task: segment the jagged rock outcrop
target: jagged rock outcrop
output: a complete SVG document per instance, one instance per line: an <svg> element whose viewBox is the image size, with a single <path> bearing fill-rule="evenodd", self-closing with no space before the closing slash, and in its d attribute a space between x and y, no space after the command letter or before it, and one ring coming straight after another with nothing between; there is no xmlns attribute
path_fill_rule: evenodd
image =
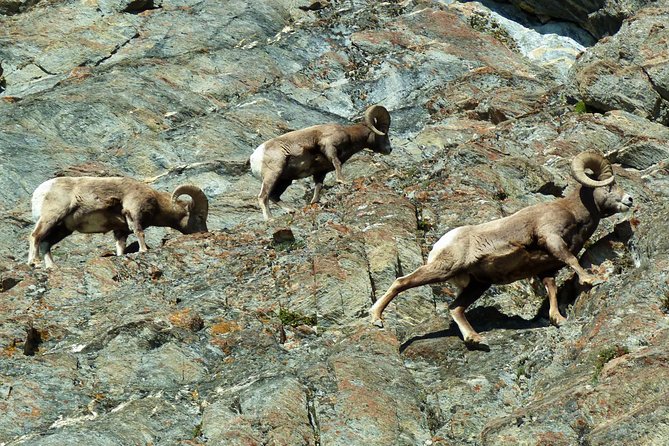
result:
<svg viewBox="0 0 669 446"><path fill-rule="evenodd" d="M395 2L330 1L315 7L304 1L206 2L186 0L153 2L64 0L43 2L0 20L14 44L0 46L5 91L0 92L0 413L0 443L19 445L101 444L458 445L550 444L639 445L667 443L667 359L669 267L667 129L659 118L624 108L593 114L568 104L569 89L556 74L529 61L488 28L474 29L466 6L419 0ZM420 266L432 244L450 228L508 215L524 206L563 195L570 186L569 160L584 149L599 150L616 162L616 179L635 198L635 212L602 221L582 260L606 281L593 289L581 288L566 269L559 277L561 306L569 321L560 329L550 326L541 285L527 280L491 289L471 310L469 320L490 342L491 352L467 351L447 313L455 289L446 283L406 291L388 307L383 331L369 325L367 308L398 276ZM110 235L72 235L53 249L59 267L51 271L26 266L31 191L46 178L62 174L121 173L147 179L157 189L170 190L186 180L203 188L210 201L209 233L185 236L156 228L147 234L149 253L112 256ZM247 158L259 143L289 130L324 122L348 122L373 102L391 110L393 154L383 157L361 152L345 164L345 186L326 179L329 190L319 205L308 206L312 180L298 181L282 198L298 210L266 225L257 206L259 183L249 172ZM581 56L580 64L606 45L602 42Z"/></svg>
<svg viewBox="0 0 669 446"><path fill-rule="evenodd" d="M569 0L565 1L555 0L507 0L513 4L523 10L547 19L552 18L567 20L577 23L597 38L613 35L618 31L623 21L632 16L643 7L655 3L657 0Z"/></svg>
<svg viewBox="0 0 669 446"><path fill-rule="evenodd" d="M575 94L589 106L601 111L624 110L637 114L645 118L655 120L665 125L669 124L669 24L669 5L644 8L625 22L619 32L614 36L603 40L581 56L573 68L574 80L577 90Z"/></svg>

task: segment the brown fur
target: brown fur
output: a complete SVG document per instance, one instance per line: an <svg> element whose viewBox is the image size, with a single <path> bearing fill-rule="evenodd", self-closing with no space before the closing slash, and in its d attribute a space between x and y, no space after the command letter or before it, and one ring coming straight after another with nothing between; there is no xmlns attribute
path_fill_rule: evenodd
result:
<svg viewBox="0 0 669 446"><path fill-rule="evenodd" d="M29 264L39 259L40 249L45 252L46 267L52 266L53 262L50 250L53 245L74 232L89 233L102 233L113 231L116 242L118 255L123 254L127 237L131 232L136 235L142 252L147 250L144 238L144 229L153 226L169 227L184 233L190 233L206 231L207 205L205 196L198 188L192 202L180 200L173 200L169 193L155 190L144 183L127 177L61 177L55 179L40 203L32 203L39 208L33 211L39 213L39 217L30 238Z"/></svg>
<svg viewBox="0 0 669 446"><path fill-rule="evenodd" d="M567 197L525 208L510 216L482 224L457 228L446 234L434 247L428 258L427 264L408 275L397 279L390 288L370 309L372 321L377 326L383 326L381 317L383 310L398 293L417 286L449 280L460 286L460 292L450 307L453 318L460 329L466 343L475 345L484 344L484 340L471 326L464 315L465 309L478 298L493 284L506 284L525 278L536 276L542 279L549 295L549 315L552 323L558 325L565 320L558 310L554 275L566 264L577 273L582 284L595 284L596 277L586 272L580 265L575 256L594 232L601 218L625 211L632 205L632 198L614 184L594 188L579 186Z"/></svg>
<svg viewBox="0 0 669 446"><path fill-rule="evenodd" d="M258 198L265 220L271 218L269 199L278 204L288 211L293 211L282 204L280 197L293 180L313 176L315 187L311 203L315 203L319 201L324 179L328 172L335 171L337 183L345 183L341 169L343 163L356 153L366 148L388 155L392 150L386 128L382 129L385 134L381 135L374 132L374 128L367 123L350 125L328 124L314 126L290 132L270 140L261 145L251 157L252 166L256 156L261 156L259 174L262 180L262 185ZM260 155L256 152L263 146L264 150Z"/></svg>

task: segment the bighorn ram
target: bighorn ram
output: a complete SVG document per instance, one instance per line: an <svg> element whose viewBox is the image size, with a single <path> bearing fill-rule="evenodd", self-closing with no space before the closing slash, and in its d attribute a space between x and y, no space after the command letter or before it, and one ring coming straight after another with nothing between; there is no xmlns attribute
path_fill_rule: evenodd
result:
<svg viewBox="0 0 669 446"><path fill-rule="evenodd" d="M572 193L563 198L527 207L509 216L482 224L455 228L441 237L428 255L427 263L408 275L396 279L388 290L370 309L372 323L382 328L382 312L398 293L414 287L448 280L460 288L456 298L449 306L451 315L459 328L467 345L486 347L484 338L475 331L464 316L465 309L476 300L493 284L505 284L533 276L541 278L549 296L549 318L555 326L565 321L558 308L555 274L566 264L576 272L581 284L595 284L596 277L583 270L575 256L594 232L601 218L628 210L632 204L632 197L615 184L611 164L601 155L591 152L584 152L575 157L572 163L572 175L580 184Z"/></svg>
<svg viewBox="0 0 669 446"><path fill-rule="evenodd" d="M270 199L287 211L293 212L281 202L280 197L293 180L313 176L315 187L311 203L315 203L319 201L324 179L328 172L335 171L337 183L345 183L340 166L352 156L365 148L384 154L389 154L392 150L388 134L390 126L390 115L384 107L375 104L366 110L363 123L345 126L337 124L318 125L290 132L265 142L255 149L250 158L251 169L254 175L263 181L258 198L265 221L272 217L269 208Z"/></svg>
<svg viewBox="0 0 669 446"><path fill-rule="evenodd" d="M137 236L141 253L147 250L144 238L144 230L150 226L170 227L186 234L207 231L208 200L202 190L192 185L177 186L173 194L157 191L140 181L125 177L59 177L47 181L38 186L32 196L32 212L36 225L30 237L29 264L39 259L41 250L44 254L46 268L54 265L51 247L74 232L91 233L104 233L113 230L117 255L122 255L126 245L127 236L132 232ZM193 201L177 200L182 195L189 195Z"/></svg>

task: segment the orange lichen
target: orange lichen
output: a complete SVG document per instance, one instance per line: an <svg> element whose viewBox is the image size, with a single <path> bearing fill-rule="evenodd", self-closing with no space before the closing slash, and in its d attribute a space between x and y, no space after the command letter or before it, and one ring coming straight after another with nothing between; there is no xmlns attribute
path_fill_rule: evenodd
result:
<svg viewBox="0 0 669 446"><path fill-rule="evenodd" d="M212 335L221 335L233 332L240 331L241 329L237 322L233 321L221 321L211 326L210 331Z"/></svg>

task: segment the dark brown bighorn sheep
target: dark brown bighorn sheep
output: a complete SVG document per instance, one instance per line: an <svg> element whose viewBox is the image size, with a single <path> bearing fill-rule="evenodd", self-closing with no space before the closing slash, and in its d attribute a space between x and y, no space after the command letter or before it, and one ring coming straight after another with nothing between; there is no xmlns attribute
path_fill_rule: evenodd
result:
<svg viewBox="0 0 669 446"><path fill-rule="evenodd" d="M190 185L179 185L172 194L155 190L143 182L125 177L59 177L47 181L38 186L32 196L32 212L36 225L30 237L29 265L39 260L40 252L44 253L45 264L48 269L54 264L51 252L51 247L74 232L89 233L104 233L113 230L117 255L123 255L128 234L135 233L142 253L148 250L144 238L144 229L153 226L171 227L185 234L207 231L208 199L200 188ZM180 195L189 195L193 201L179 200Z"/></svg>
<svg viewBox="0 0 669 446"><path fill-rule="evenodd" d="M318 125L290 132L265 142L255 149L250 158L251 169L254 175L262 180L262 184L258 199L265 221L272 217L269 208L269 199L289 212L294 211L281 202L280 197L293 180L313 176L315 187L311 203L318 203L326 174L334 170L337 182L345 183L341 169L342 164L356 153L366 148L382 154L389 154L392 150L388 134L391 120L388 112L383 106L375 105L367 109L362 123L351 125L330 124Z"/></svg>
<svg viewBox="0 0 669 446"><path fill-rule="evenodd" d="M575 256L595 231L601 218L629 210L633 199L615 184L611 164L601 155L591 152L584 152L575 157L572 163L572 175L580 184L572 193L563 198L527 207L509 216L482 224L456 228L448 232L435 244L428 257L427 263L408 275L396 279L388 290L370 309L372 323L382 328L382 311L399 292L418 286L449 280L460 289L456 298L448 307L467 345L486 347L484 338L473 329L465 317L465 309L475 301L493 284L505 284L534 276L541 278L549 296L549 318L554 325L560 325L566 319L559 313L555 275L566 264L577 273L581 284L595 284L596 277L583 270Z"/></svg>

